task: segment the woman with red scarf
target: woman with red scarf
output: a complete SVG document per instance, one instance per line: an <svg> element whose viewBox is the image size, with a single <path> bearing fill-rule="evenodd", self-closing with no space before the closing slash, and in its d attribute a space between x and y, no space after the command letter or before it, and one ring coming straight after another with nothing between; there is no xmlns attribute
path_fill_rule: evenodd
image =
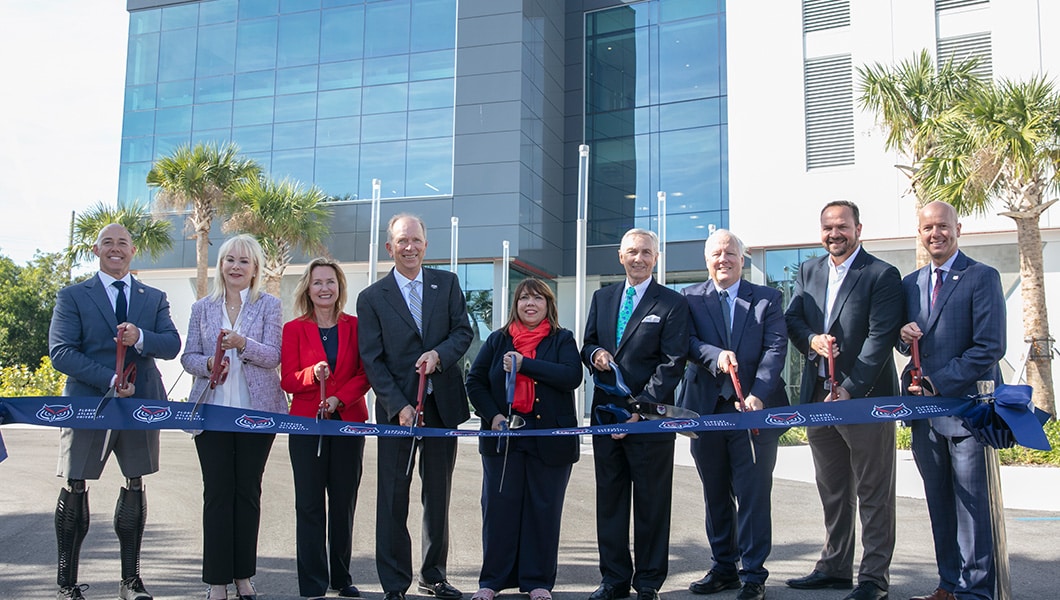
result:
<svg viewBox="0 0 1060 600"><path fill-rule="evenodd" d="M556 579L562 507L572 465L580 458L577 436L527 436L523 437L480 437L479 447L484 471L481 502L483 517L483 559L478 590L471 600L492 600L502 589L517 588L533 600L549 600ZM543 281L529 277L516 287L508 322L488 337L469 372L466 384L469 398L481 420L483 429L562 428L578 426L573 391L581 384L583 371L573 333L559 327L554 293ZM506 384L513 369L516 374L511 397Z"/></svg>

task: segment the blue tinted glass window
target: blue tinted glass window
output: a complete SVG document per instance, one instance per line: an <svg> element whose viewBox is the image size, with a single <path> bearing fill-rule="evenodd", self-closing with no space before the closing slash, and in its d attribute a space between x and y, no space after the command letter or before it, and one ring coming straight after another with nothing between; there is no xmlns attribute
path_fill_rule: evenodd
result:
<svg viewBox="0 0 1060 600"><path fill-rule="evenodd" d="M409 110L450 107L454 105L454 79L448 79L439 80L409 83Z"/></svg>
<svg viewBox="0 0 1060 600"><path fill-rule="evenodd" d="M371 3L366 6L365 33L365 57L371 57L384 56L405 53L409 51L410 8L408 0L387 0L381 2Z"/></svg>
<svg viewBox="0 0 1060 600"><path fill-rule="evenodd" d="M415 52L455 48L456 34L456 5L455 0L413 0L411 9L411 50Z"/></svg>
<svg viewBox="0 0 1060 600"><path fill-rule="evenodd" d="M126 82L128 85L149 84L156 82L158 74L158 61L159 57L158 50L160 34L155 33L131 36L128 45L128 53Z"/></svg>
<svg viewBox="0 0 1060 600"><path fill-rule="evenodd" d="M195 64L196 32L192 28L173 31L164 31L161 35L159 58L159 81L170 81L194 78L195 74Z"/></svg>
<svg viewBox="0 0 1060 600"><path fill-rule="evenodd" d="M659 21L663 23L694 17L700 17L710 15L718 12L717 0L666 0L668 1L659 3Z"/></svg>
<svg viewBox="0 0 1060 600"><path fill-rule="evenodd" d="M141 163L127 163L121 165L119 175L119 203L125 205L131 204L146 200L146 177L151 168L152 163L148 162Z"/></svg>
<svg viewBox="0 0 1060 600"><path fill-rule="evenodd" d="M409 69L409 55L398 55L364 60L364 85L374 85L404 82L408 81Z"/></svg>
<svg viewBox="0 0 1060 600"><path fill-rule="evenodd" d="M363 88L362 103L362 114L372 114L407 110L408 98L407 84L392 85Z"/></svg>
<svg viewBox="0 0 1060 600"><path fill-rule="evenodd" d="M285 149L313 147L315 138L315 126L313 121L304 121L295 123L283 123L274 125L273 140L273 147L278 150Z"/></svg>
<svg viewBox="0 0 1060 600"><path fill-rule="evenodd" d="M414 54L410 56L410 79L414 81L431 79L450 78L454 76L454 52L450 50Z"/></svg>
<svg viewBox="0 0 1060 600"><path fill-rule="evenodd" d="M662 131L716 125L722 122L721 105L719 97L710 99L698 100L666 104L659 106L660 116L658 129Z"/></svg>
<svg viewBox="0 0 1060 600"><path fill-rule="evenodd" d="M273 121L273 108L274 100L271 96L264 98L259 98L235 101L233 107L233 125L237 127L252 125L258 125L271 124Z"/></svg>
<svg viewBox="0 0 1060 600"><path fill-rule="evenodd" d="M154 132L154 111L149 111L125 112L124 116L122 132L122 137L136 137L152 135Z"/></svg>
<svg viewBox="0 0 1060 600"><path fill-rule="evenodd" d="M360 89L350 89L325 92L320 92L318 96L318 110L317 115L320 119L346 116L357 115L360 113Z"/></svg>
<svg viewBox="0 0 1060 600"><path fill-rule="evenodd" d="M349 5L354 4L363 4L364 0L322 0L322 7L327 8Z"/></svg>
<svg viewBox="0 0 1060 600"><path fill-rule="evenodd" d="M721 69L719 59L722 50L719 40L719 25L716 16L659 27L659 101L664 103L719 95L721 91L720 78Z"/></svg>
<svg viewBox="0 0 1060 600"><path fill-rule="evenodd" d="M156 96L156 85L145 85L143 86L127 87L125 97L125 104L126 110L142 110L155 108Z"/></svg>
<svg viewBox="0 0 1060 600"><path fill-rule="evenodd" d="M317 146L329 146L355 144L360 141L360 117L344 117L346 118L322 119L317 122L317 135L316 142Z"/></svg>
<svg viewBox="0 0 1060 600"><path fill-rule="evenodd" d="M361 144L361 154L359 192L361 198L371 198L371 180L375 178L382 179L381 197L400 197L405 195L405 176L406 142L386 142L385 143Z"/></svg>
<svg viewBox="0 0 1060 600"><path fill-rule="evenodd" d="M673 203L668 196L667 213L672 214L702 210L718 210L722 208L720 190L721 186L720 167L721 163L720 126L663 132L659 136L659 161L667 167L660 174L659 186L670 194L682 194L683 203Z"/></svg>
<svg viewBox="0 0 1060 600"><path fill-rule="evenodd" d="M364 41L364 6L353 6L324 11L322 17L320 48L320 59L322 63L348 60L361 58Z"/></svg>
<svg viewBox="0 0 1060 600"><path fill-rule="evenodd" d="M199 22L199 26L236 21L238 0L214 0L200 3Z"/></svg>
<svg viewBox="0 0 1060 600"><path fill-rule="evenodd" d="M453 147L451 138L443 139L421 140L408 146L406 194L412 196L439 195L447 195L452 193L452 177Z"/></svg>
<svg viewBox="0 0 1060 600"><path fill-rule="evenodd" d="M158 135L155 139L155 158L172 154L174 150L182 145L186 145L190 143L190 117L188 123L188 129L183 132L166 135ZM143 180L140 185L144 185Z"/></svg>
<svg viewBox="0 0 1060 600"><path fill-rule="evenodd" d="M278 38L277 67L299 66L318 63L318 55L320 31L320 12L308 12L281 16L279 21Z"/></svg>
<svg viewBox="0 0 1060 600"><path fill-rule="evenodd" d="M384 114L368 115L362 117L361 128L361 141L366 143L371 142L393 141L406 139L406 123L407 117L405 112Z"/></svg>
<svg viewBox="0 0 1060 600"><path fill-rule="evenodd" d="M157 104L159 108L168 107L190 105L193 99L194 85L194 80L183 81L164 83L159 83L157 90Z"/></svg>
<svg viewBox="0 0 1060 600"><path fill-rule="evenodd" d="M183 133L191 131L192 126L192 109L189 105L180 107L161 109L157 111L155 121L155 131L159 134Z"/></svg>
<svg viewBox="0 0 1060 600"><path fill-rule="evenodd" d="M201 79L197 79L196 95L195 99L196 103L217 102L231 100L233 97L233 75L224 76Z"/></svg>
<svg viewBox="0 0 1060 600"><path fill-rule="evenodd" d="M362 62L358 60L338 63L324 64L319 66L319 89L326 90L355 87L360 87L362 79Z"/></svg>
<svg viewBox="0 0 1060 600"><path fill-rule="evenodd" d="M154 9L152 10L135 11L130 13L130 22L129 33L130 37L142 34L156 32L160 31L161 13L161 9Z"/></svg>
<svg viewBox="0 0 1060 600"><path fill-rule="evenodd" d="M197 131L193 131L191 137L191 145L200 144L223 144L230 141L230 129L214 129L216 130Z"/></svg>
<svg viewBox="0 0 1060 600"><path fill-rule="evenodd" d="M239 18L243 20L264 17L273 16L277 14L279 4L278 0L253 0L249 1L245 0L239 3Z"/></svg>
<svg viewBox="0 0 1060 600"><path fill-rule="evenodd" d="M232 120L232 105L230 101L210 104L198 105L194 106L193 119L193 131L199 131L213 129L230 128Z"/></svg>
<svg viewBox="0 0 1060 600"><path fill-rule="evenodd" d="M275 68L276 64L277 22L275 18L265 19L239 23L237 29L237 40L236 65L237 71L244 72ZM240 5L241 9L248 4L258 4L245 2Z"/></svg>
<svg viewBox="0 0 1060 600"><path fill-rule="evenodd" d="M286 177L302 182L308 182L312 180L313 174L314 152L311 148L300 150L277 151L272 154L272 164L270 172L273 177L279 179Z"/></svg>
<svg viewBox="0 0 1060 600"><path fill-rule="evenodd" d="M170 6L162 8L161 23L161 29L164 31L185 28L191 28L197 26L198 14L198 3Z"/></svg>
<svg viewBox="0 0 1060 600"><path fill-rule="evenodd" d="M241 151L245 153L270 151L272 147L272 133L273 127L270 123L266 125L262 125L243 127L234 127L232 131L232 137L234 142L239 145Z"/></svg>
<svg viewBox="0 0 1060 600"><path fill-rule="evenodd" d="M449 108L432 110L412 111L408 112L408 139L414 139L440 137L451 137L453 133L453 110Z"/></svg>
<svg viewBox="0 0 1060 600"><path fill-rule="evenodd" d="M326 194L342 198L348 195L352 198L357 198L358 179L359 147L354 145L320 148L316 151L316 160L314 181Z"/></svg>
<svg viewBox="0 0 1060 600"><path fill-rule="evenodd" d="M122 140L121 157L121 162L137 162L150 161L154 158L152 154L153 148L153 137L140 137L138 138L127 138Z"/></svg>
<svg viewBox="0 0 1060 600"><path fill-rule="evenodd" d="M233 73L235 65L236 31L234 22L225 24L200 28L199 32L196 76L201 77Z"/></svg>
<svg viewBox="0 0 1060 600"><path fill-rule="evenodd" d="M313 66L296 67L277 71L276 84L276 90L277 94L292 94L316 91L318 75L317 68L314 64Z"/></svg>
<svg viewBox="0 0 1060 600"><path fill-rule="evenodd" d="M246 98L253 98L267 96L273 96L275 93L275 71L270 70L247 73L240 73L235 76L235 98L239 99Z"/></svg>
<svg viewBox="0 0 1060 600"><path fill-rule="evenodd" d="M274 118L276 122L302 121L316 118L316 93L308 93L285 96L277 96L275 100L275 113Z"/></svg>
<svg viewBox="0 0 1060 600"><path fill-rule="evenodd" d="M321 4L320 0L280 0L280 13L289 13L306 11L319 9Z"/></svg>

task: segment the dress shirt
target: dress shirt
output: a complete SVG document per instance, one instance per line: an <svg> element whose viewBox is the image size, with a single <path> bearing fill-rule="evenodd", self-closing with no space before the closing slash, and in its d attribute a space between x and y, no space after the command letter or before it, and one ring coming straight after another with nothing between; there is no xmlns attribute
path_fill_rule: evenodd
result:
<svg viewBox="0 0 1060 600"><path fill-rule="evenodd" d="M726 301L729 306L729 319L728 328L731 333L734 320L735 299L738 297L739 292L740 280L737 280L736 282L727 288L721 289L715 281L714 286L720 297L721 292L727 292L728 296Z"/></svg>
<svg viewBox="0 0 1060 600"><path fill-rule="evenodd" d="M831 319L831 315L838 293L851 265L861 251L860 244L851 255L842 263L836 266L832 260L827 261L829 268L829 278L826 290L825 327L826 332ZM821 360L818 374L822 377L827 377L827 361Z"/></svg>
<svg viewBox="0 0 1060 600"><path fill-rule="evenodd" d="M98 276L103 285L108 297L112 311L116 310L116 304L118 293L118 289L113 284L117 279L102 271L98 271ZM126 306L128 315L132 304L133 288L131 274L127 272L121 280L125 283ZM142 353L144 337L141 329L137 328L139 335L137 342L133 346L137 351Z"/></svg>
<svg viewBox="0 0 1060 600"><path fill-rule="evenodd" d="M243 370L243 362L239 356L236 348L227 349L225 354L229 359L229 370L225 383L218 385L215 394L215 404L236 408L247 409L251 408L249 388ZM222 305L223 321L225 328L240 333L243 317L246 312L247 299L249 295L249 288L240 291L241 303L242 307L234 324L230 320L227 311L224 306L225 302L222 297Z"/></svg>

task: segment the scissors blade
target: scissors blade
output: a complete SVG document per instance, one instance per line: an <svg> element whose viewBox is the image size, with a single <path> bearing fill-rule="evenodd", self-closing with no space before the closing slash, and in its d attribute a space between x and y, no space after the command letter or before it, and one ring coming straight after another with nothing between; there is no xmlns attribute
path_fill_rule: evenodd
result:
<svg viewBox="0 0 1060 600"><path fill-rule="evenodd" d="M103 396L97 406L95 410L94 418L99 418L101 415L103 409L108 405L110 401L116 394L116 385L111 387Z"/></svg>

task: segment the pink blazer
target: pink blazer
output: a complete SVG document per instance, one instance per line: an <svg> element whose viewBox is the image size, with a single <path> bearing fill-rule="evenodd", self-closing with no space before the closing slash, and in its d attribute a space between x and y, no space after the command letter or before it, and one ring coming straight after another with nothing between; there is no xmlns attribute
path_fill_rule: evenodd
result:
<svg viewBox="0 0 1060 600"><path fill-rule="evenodd" d="M281 383L284 390L293 394L290 415L312 417L316 415L320 402L320 387L313 374L313 365L327 360L317 325L314 321L297 318L286 323L283 328ZM328 396L335 396L346 406L338 411L343 421L365 422L369 416L364 395L370 388L358 349L357 317L341 312L338 322L339 345L335 369L327 381L325 391Z"/></svg>
<svg viewBox="0 0 1060 600"><path fill-rule="evenodd" d="M262 292L256 302L244 304L240 333L247 338L246 348L239 356L243 363L243 371L250 393L251 407L255 410L287 414L288 408L287 396L281 388L276 368L280 362L282 323L282 311L280 299ZM185 370L195 377L189 397L193 403L208 386L210 373L207 367L208 359L213 356L217 337L223 322L223 300L214 300L206 296L193 304L185 347L181 362ZM206 402L210 402L211 394L207 393Z"/></svg>

